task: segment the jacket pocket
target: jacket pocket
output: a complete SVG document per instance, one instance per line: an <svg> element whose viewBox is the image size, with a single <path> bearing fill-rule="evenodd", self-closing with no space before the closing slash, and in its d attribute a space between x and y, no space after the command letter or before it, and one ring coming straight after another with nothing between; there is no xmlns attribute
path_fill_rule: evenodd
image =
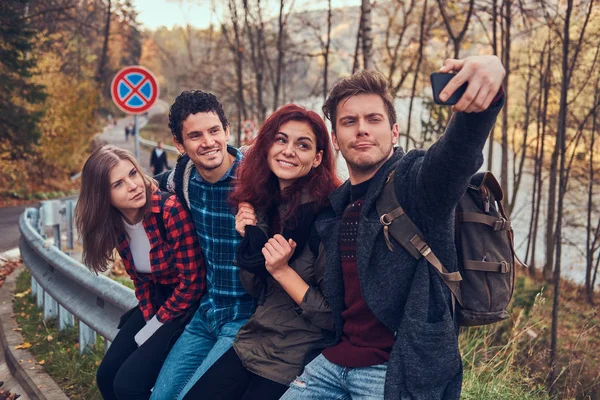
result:
<svg viewBox="0 0 600 400"><path fill-rule="evenodd" d="M402 361L402 371L406 388L413 398L441 399L456 398L460 395L460 383L462 379L462 364L459 351L457 338L451 318L447 318L439 322L429 323L406 316L397 334L397 343Z"/></svg>

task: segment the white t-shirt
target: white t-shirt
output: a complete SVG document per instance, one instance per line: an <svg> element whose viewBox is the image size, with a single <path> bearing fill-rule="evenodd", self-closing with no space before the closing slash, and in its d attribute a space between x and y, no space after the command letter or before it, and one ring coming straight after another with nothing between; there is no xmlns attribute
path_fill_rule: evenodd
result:
<svg viewBox="0 0 600 400"><path fill-rule="evenodd" d="M150 243L144 228L142 220L134 225L129 224L123 219L125 230L129 237L129 244L135 268L140 273L152 273L149 254L150 250Z"/></svg>

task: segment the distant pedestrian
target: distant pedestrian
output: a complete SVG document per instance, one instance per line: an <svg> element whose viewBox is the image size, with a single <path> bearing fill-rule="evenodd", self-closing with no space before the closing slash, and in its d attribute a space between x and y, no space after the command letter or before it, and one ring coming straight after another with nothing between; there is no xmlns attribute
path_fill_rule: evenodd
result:
<svg viewBox="0 0 600 400"><path fill-rule="evenodd" d="M126 125L125 128L125 140L128 141L128 138L131 133L131 130L129 125Z"/></svg>
<svg viewBox="0 0 600 400"><path fill-rule="evenodd" d="M150 165L151 170L153 175L157 175L164 171L165 169L169 169L167 157L165 150L163 148L163 141L158 141L157 146L153 150L151 154Z"/></svg>

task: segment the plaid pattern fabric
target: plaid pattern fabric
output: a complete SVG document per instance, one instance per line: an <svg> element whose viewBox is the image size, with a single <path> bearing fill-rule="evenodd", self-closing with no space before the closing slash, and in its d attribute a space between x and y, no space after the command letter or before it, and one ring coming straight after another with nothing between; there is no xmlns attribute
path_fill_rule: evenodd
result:
<svg viewBox="0 0 600 400"><path fill-rule="evenodd" d="M126 232L120 232L118 251L124 263L125 268L134 283L136 296L145 320L150 320L155 314L160 322L167 322L181 315L200 299L206 288L205 280L206 270L203 256L192 221L188 213L174 195L170 197L165 201L162 211L163 219L166 232L166 241L162 238L158 224L158 216L161 211L160 202L161 196L159 191L152 194L150 214L142 222L150 243L150 252L149 256L152 274L143 274L136 271ZM155 310L151 300L152 284L177 285L171 295L159 309Z"/></svg>
<svg viewBox="0 0 600 400"><path fill-rule="evenodd" d="M207 293L202 299L200 307L205 314L209 325L214 329L224 323L251 316L254 310L254 301L244 288L239 278L239 268L233 265L236 249L241 239L235 228L235 218L228 200L236 170L242 158L242 154L236 149L228 146L228 151L236 156L234 163L227 173L218 181L214 183L205 182L194 167L191 174L189 184L189 196L191 212L207 267Z"/></svg>

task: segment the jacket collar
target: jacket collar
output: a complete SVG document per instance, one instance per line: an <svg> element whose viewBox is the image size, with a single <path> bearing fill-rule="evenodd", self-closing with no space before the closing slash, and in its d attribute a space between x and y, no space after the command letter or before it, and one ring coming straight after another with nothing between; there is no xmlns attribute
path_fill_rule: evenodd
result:
<svg viewBox="0 0 600 400"><path fill-rule="evenodd" d="M403 148L397 147L391 157L383 164L372 178L366 196L365 203L363 207L363 214L370 209L382 188L390 172L395 169L398 163L405 154ZM332 208L339 217L343 212L350 200L351 190L351 186L349 178L345 183L333 192L329 197Z"/></svg>

